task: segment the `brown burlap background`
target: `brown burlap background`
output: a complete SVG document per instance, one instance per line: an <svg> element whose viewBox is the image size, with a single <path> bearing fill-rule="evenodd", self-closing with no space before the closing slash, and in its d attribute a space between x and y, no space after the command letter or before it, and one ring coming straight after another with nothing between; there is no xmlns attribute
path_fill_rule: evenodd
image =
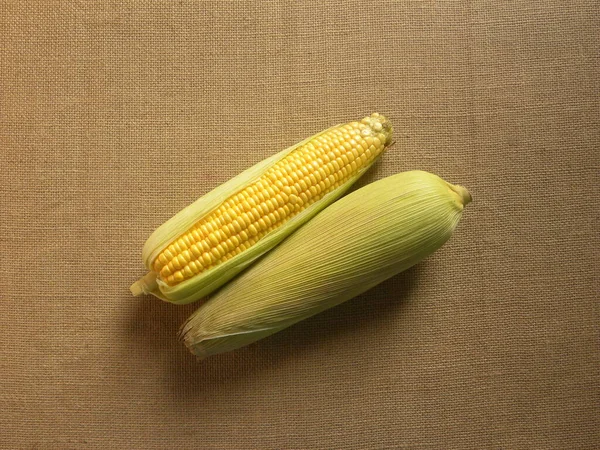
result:
<svg viewBox="0 0 600 450"><path fill-rule="evenodd" d="M389 2L69 2L2 2L0 9L0 162L1 166L0 275L0 443L3 448L389 449L402 448L600 448L599 170L600 134L600 9L596 1L413 1ZM141 247L152 230L198 196L276 151L335 123L359 118L376 110L391 117L397 142L361 184L404 170L422 168L469 187L474 198L452 240L430 259L352 301L240 351L197 362L176 339L177 329L196 306L178 307L150 298L132 298L127 287L142 273Z"/></svg>

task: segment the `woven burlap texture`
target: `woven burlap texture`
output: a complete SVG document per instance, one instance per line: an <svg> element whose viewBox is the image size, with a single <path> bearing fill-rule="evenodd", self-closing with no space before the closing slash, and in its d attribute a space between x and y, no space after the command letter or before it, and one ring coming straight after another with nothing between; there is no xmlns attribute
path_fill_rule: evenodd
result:
<svg viewBox="0 0 600 450"><path fill-rule="evenodd" d="M302 449L495 448L502 449L600 448L599 180L600 118L599 6L595 1L192 2L188 1L35 2L7 0L0 4L0 164L2 168L0 228L0 444L2 448L76 449L89 448ZM269 155L333 124L360 118L377 110L394 123L396 144L359 184L411 169L425 169L470 189L474 198L451 241L427 261L347 303L239 351L197 362L176 338L178 328L197 306L177 307L150 297L133 298L127 287L142 274L141 249L146 238L162 222L207 191Z"/></svg>

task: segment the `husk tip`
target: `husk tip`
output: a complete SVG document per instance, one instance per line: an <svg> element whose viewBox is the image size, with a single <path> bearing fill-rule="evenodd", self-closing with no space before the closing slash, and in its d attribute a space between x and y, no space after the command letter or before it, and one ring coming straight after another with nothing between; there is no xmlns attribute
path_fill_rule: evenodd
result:
<svg viewBox="0 0 600 450"><path fill-rule="evenodd" d="M197 361L203 361L207 356L197 351L193 337L189 328L189 318L180 328L178 331L177 338L188 350L191 353L195 356Z"/></svg>
<svg viewBox="0 0 600 450"><path fill-rule="evenodd" d="M450 185L451 188L459 197L463 206L463 207L467 205L473 201L472 197L470 193L465 187L458 185Z"/></svg>
<svg viewBox="0 0 600 450"><path fill-rule="evenodd" d="M135 296L139 296L150 293L157 288L156 278L157 274L154 272L150 272L132 284L130 288L131 293Z"/></svg>

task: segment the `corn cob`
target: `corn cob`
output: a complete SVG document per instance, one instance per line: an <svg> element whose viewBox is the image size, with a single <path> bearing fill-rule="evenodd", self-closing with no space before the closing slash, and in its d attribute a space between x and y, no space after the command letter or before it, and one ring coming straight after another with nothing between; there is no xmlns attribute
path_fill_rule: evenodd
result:
<svg viewBox="0 0 600 450"><path fill-rule="evenodd" d="M211 355L236 349L261 339L304 319L358 295L386 279L412 266L442 246L450 237L462 214L464 206L472 200L466 188L452 185L432 174L420 170L395 175L368 185L339 200L319 214L265 257L214 295L192 315L180 330L180 337L191 351L201 359Z"/></svg>
<svg viewBox="0 0 600 450"><path fill-rule="evenodd" d="M335 126L309 138L263 161L217 188L181 211L155 231L144 245L142 258L149 273L131 286L131 292L135 295L150 293L166 301L181 304L197 300L211 293L276 245L288 235L344 193L375 161L392 141L392 126L384 116L375 113L357 122Z"/></svg>

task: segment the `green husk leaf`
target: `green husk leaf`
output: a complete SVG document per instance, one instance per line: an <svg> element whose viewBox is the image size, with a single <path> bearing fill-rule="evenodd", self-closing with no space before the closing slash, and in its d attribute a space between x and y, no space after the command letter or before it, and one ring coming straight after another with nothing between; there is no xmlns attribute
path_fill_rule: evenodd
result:
<svg viewBox="0 0 600 450"><path fill-rule="evenodd" d="M386 279L414 265L438 249L449 239L461 216L463 208L471 199L465 188L451 185L435 175L420 170L395 175L368 185L331 205L257 263L218 292L194 313L182 327L180 335L192 352L201 358L238 348L265 337L331 307L357 296Z"/></svg>

